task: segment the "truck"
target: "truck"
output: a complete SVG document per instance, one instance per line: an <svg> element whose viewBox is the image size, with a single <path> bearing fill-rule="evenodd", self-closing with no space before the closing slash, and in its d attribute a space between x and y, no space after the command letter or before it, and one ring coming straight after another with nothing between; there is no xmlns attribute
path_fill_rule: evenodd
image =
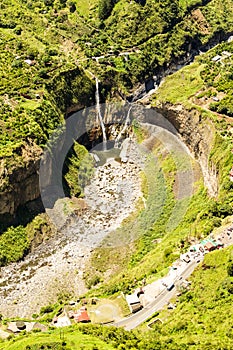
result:
<svg viewBox="0 0 233 350"><path fill-rule="evenodd" d="M174 282L172 282L167 285L167 290L170 291L174 288Z"/></svg>

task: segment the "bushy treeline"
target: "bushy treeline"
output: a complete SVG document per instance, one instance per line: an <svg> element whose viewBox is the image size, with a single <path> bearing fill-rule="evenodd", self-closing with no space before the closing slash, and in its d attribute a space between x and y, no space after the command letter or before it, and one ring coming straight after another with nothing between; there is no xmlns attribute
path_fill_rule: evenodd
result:
<svg viewBox="0 0 233 350"><path fill-rule="evenodd" d="M104 20L108 18L110 15L112 11L114 6L119 0L99 0L99 16L100 20Z"/></svg>
<svg viewBox="0 0 233 350"><path fill-rule="evenodd" d="M40 214L35 218L28 224L24 226L10 227L6 230L0 235L0 267L8 264L12 262L16 262L22 259L30 250L33 245L35 247L50 237L54 233L54 229L48 220L47 216L44 214Z"/></svg>

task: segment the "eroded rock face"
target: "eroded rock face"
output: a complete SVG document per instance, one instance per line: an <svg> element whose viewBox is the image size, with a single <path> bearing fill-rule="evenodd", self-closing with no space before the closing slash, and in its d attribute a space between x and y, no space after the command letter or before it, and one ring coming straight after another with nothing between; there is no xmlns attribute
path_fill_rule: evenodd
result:
<svg viewBox="0 0 233 350"><path fill-rule="evenodd" d="M149 111L145 121L150 123L150 113L153 120L156 116L156 124L160 125L159 119L162 115L172 124L194 156L199 162L204 176L205 184L208 190L210 196L215 197L218 192L218 183L216 167L209 162L209 155L213 144L215 132L214 125L208 120L202 118L200 113L196 110L187 111L182 105L174 105L167 103L151 110L151 114ZM34 145L25 147L22 156L22 162L17 169L13 169L11 174L7 174L0 171L0 219L2 223L11 224L18 207L36 199L40 197L39 180L39 175L38 175L42 151L40 147ZM86 142L93 143L96 139L100 138L100 128L91 129L90 135L86 135L87 139ZM109 118L107 129L109 139L119 132L117 128L118 124L114 124ZM164 125L164 118L161 118L161 125L172 132L169 125ZM134 109L140 121L140 107ZM4 177L9 179L7 184L1 181ZM4 168L4 164L0 164L0 170ZM142 116L141 121L144 121L144 116Z"/></svg>
<svg viewBox="0 0 233 350"><path fill-rule="evenodd" d="M40 157L42 152L41 148L33 144L34 145L26 146L22 151L22 162L17 169L11 169L11 173L8 174L7 170L1 174L0 189L0 221L4 224L11 223L14 219L16 211L19 206L36 199L40 196L38 176L38 173L40 161Z"/></svg>
<svg viewBox="0 0 233 350"><path fill-rule="evenodd" d="M189 111L185 109L183 105L173 105L169 103L164 103L159 108L155 108L156 111L160 113L172 123L182 138L184 142L196 159L198 160L202 170L205 185L208 190L209 196L216 197L218 193L218 173L216 168L214 164L209 161L209 155L214 142L215 130L214 126L210 120L204 119L201 115L197 110L193 109Z"/></svg>
<svg viewBox="0 0 233 350"><path fill-rule="evenodd" d="M112 233L108 240L104 243L104 247L115 246L123 246L128 240L135 239L135 234L133 230L126 235L117 236L114 232L135 208L137 204L143 197L139 175L142 169L138 161L138 146L132 142L128 155L128 163L120 163L111 158L102 166L98 167L91 182L85 189L85 199L69 198L59 199L52 211L48 212L51 220L55 222L58 231L56 235L45 241L26 256L24 260L1 268L0 281L0 310L5 316L30 317L34 313L39 313L41 306L56 302L59 294L69 293L75 296L80 296L87 292L83 277L84 269L92 250L100 244L105 237ZM140 160L144 163L144 155Z"/></svg>

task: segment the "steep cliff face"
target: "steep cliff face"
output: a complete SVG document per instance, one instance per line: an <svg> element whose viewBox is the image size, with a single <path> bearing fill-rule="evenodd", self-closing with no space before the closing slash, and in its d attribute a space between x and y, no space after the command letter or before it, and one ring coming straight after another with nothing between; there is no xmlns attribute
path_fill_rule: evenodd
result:
<svg viewBox="0 0 233 350"><path fill-rule="evenodd" d="M21 218L18 215L18 220L16 220L18 208L40 197L39 178L40 159L43 152L42 148L48 134L42 142L42 145L38 146L38 142L30 139L22 139L21 145L15 149L10 157L0 158L0 223L2 227L14 223L21 222ZM52 115L54 113L53 118L56 122L55 125L64 120L64 116L68 115L71 110L77 110L94 103L94 93L95 85L87 76L83 71L78 68L74 68L60 73L52 79L50 83L46 85L46 91L45 95L42 99L42 104L37 109L43 112L43 100L50 102ZM38 129L46 117L42 115L37 121ZM42 127L44 134L47 134L46 125ZM30 128L29 123L26 127Z"/></svg>
<svg viewBox="0 0 233 350"><path fill-rule="evenodd" d="M175 105L168 103L164 103L159 107L155 108L157 112L161 113L165 117L172 123L195 158L199 161L203 174L205 186L207 187L209 195L212 197L216 197L218 193L218 174L215 165L208 159L214 142L215 134L215 128L212 122L202 117L201 113L196 109L188 110L184 108L181 104Z"/></svg>
<svg viewBox="0 0 233 350"><path fill-rule="evenodd" d="M15 218L18 207L30 201L37 199L40 195L39 189L38 174L40 159L42 153L42 149L34 143L29 145L25 144L23 148L20 151L21 161L18 165L11 168L9 173L4 165L4 161L2 161L1 166L1 170L0 179L1 183L0 192L0 221L2 225L7 224L13 222Z"/></svg>

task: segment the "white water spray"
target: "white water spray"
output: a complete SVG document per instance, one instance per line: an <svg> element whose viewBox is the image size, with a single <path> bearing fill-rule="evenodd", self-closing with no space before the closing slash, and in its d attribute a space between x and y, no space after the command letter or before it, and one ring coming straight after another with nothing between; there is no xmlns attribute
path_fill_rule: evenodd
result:
<svg viewBox="0 0 233 350"><path fill-rule="evenodd" d="M131 105L128 110L127 116L125 122L125 123L122 129L119 133L115 140L114 148L119 148L119 142L121 138L122 134L124 134L128 127L130 123L130 114L132 107L132 105Z"/></svg>
<svg viewBox="0 0 233 350"><path fill-rule="evenodd" d="M96 95L95 93L96 101L96 108L97 116L99 120L101 126L103 137L103 148L104 152L106 150L106 146L107 140L105 127L101 113L100 105L99 88L99 81L97 77L95 78L96 82Z"/></svg>

